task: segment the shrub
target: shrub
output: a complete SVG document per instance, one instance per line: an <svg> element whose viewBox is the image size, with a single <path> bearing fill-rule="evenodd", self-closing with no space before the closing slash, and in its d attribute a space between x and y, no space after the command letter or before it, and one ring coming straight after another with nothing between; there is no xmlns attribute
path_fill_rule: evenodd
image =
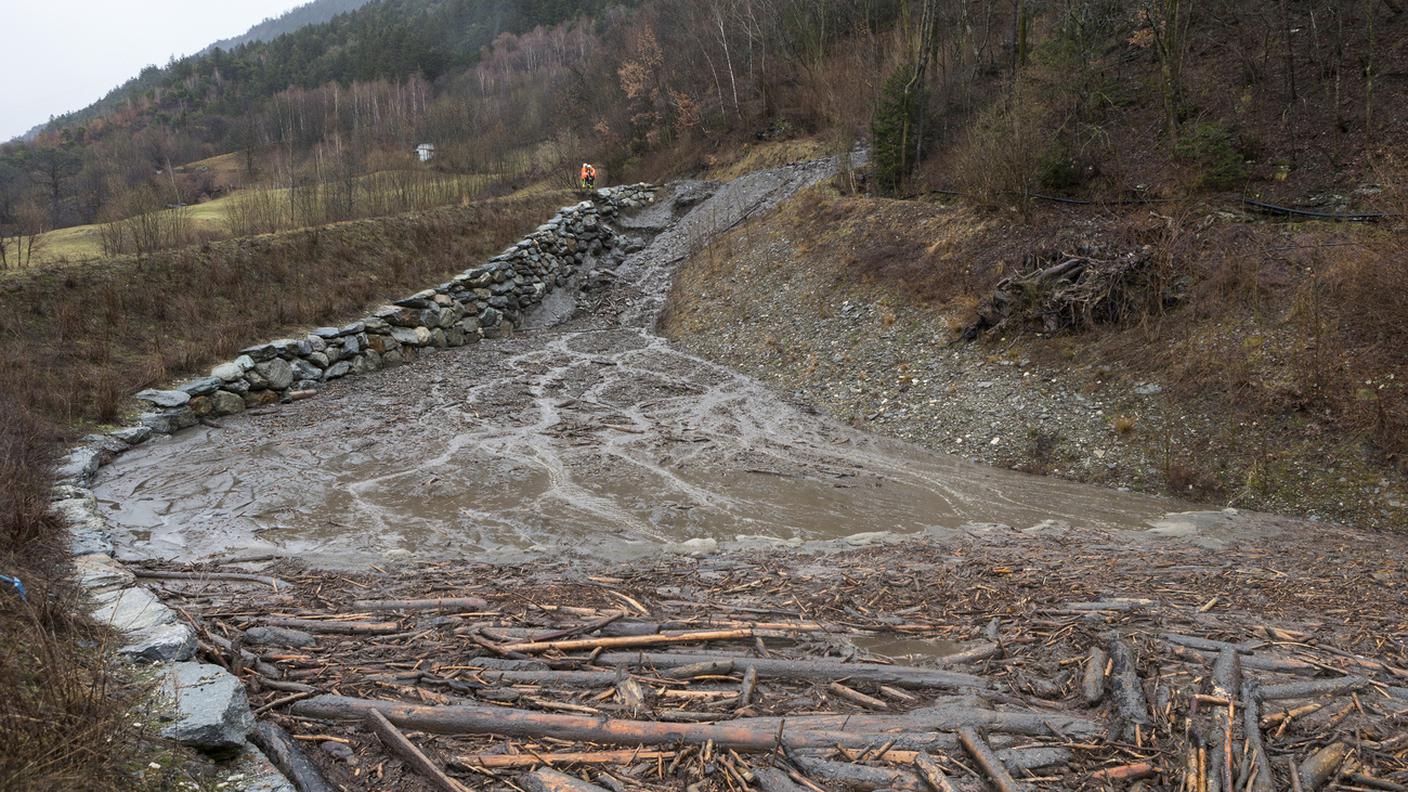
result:
<svg viewBox="0 0 1408 792"><path fill-rule="evenodd" d="M1174 148L1178 155L1198 168L1197 186L1212 189L1229 189L1241 186L1249 176L1246 146L1234 131L1220 122L1199 122L1185 129Z"/></svg>
<svg viewBox="0 0 1408 792"><path fill-rule="evenodd" d="M923 81L916 78L916 66L906 64L895 69L885 83L872 125L872 155L876 183L881 191L887 194L895 194L918 165L919 154L922 150L923 116L927 95Z"/></svg>

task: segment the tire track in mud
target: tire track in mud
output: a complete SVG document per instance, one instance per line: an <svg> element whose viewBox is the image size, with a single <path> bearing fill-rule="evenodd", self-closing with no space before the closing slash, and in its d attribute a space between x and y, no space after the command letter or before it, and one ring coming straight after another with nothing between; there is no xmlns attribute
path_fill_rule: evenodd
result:
<svg viewBox="0 0 1408 792"><path fill-rule="evenodd" d="M316 566L357 566L408 558L517 559L532 553L579 553L621 558L683 543L695 549L749 535L791 542L877 532L953 531L969 523L1003 523L1022 529L1058 521L1097 532L1126 531L1141 537L1185 504L989 468L862 433L796 407L746 376L679 351L653 331L666 299L674 266L722 231L757 215L832 173L833 163L823 161L760 172L720 186L686 181L664 192L656 204L621 222L624 231L653 237L620 265L611 288L583 295L577 313L559 324L426 356L410 366L333 383L319 397L260 415L246 414L140 447L101 471L96 490L117 530L121 556L181 560L268 552L297 556ZM1274 528L1275 519L1213 512L1177 517L1202 541Z"/></svg>

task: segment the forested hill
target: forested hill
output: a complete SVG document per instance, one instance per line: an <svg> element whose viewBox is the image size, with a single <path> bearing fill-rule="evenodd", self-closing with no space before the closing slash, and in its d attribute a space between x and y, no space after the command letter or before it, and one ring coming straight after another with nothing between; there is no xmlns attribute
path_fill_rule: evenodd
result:
<svg viewBox="0 0 1408 792"><path fill-rule="evenodd" d="M339 14L355 10L367 4L371 0L315 0L290 10L275 18L270 18L252 27L244 34L215 42L204 50L203 54L215 49L231 50L248 43L270 41L282 35L293 32L306 26L326 22Z"/></svg>
<svg viewBox="0 0 1408 792"><path fill-rule="evenodd" d="M395 79L418 73L431 81L448 71L471 64L501 33L518 33L540 26L551 26L575 16L596 14L608 6L633 6L633 0L377 0L267 41L251 41L228 50L217 49L175 60L164 67L151 66L91 106L51 121L47 128L77 127L102 116L118 116L124 127L145 117L181 129L203 124L224 125L210 115L247 112L251 103L292 87L312 87L327 83ZM356 0L320 0L337 5L355 4Z"/></svg>

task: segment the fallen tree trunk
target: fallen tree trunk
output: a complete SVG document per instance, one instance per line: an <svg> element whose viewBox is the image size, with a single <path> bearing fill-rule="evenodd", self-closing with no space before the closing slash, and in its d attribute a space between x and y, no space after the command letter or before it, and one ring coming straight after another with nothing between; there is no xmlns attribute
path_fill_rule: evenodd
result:
<svg viewBox="0 0 1408 792"><path fill-rule="evenodd" d="M374 612L412 610L434 610L479 611L487 607L487 601L477 597L465 597L463 598L445 598L398 600L357 600L352 603L352 607L359 611L370 611Z"/></svg>
<svg viewBox="0 0 1408 792"><path fill-rule="evenodd" d="M522 786L530 792L609 792L604 788L554 770L544 768L538 770L522 779Z"/></svg>
<svg viewBox="0 0 1408 792"><path fill-rule="evenodd" d="M366 715L366 722L387 749L400 760L424 778L433 787L443 792L469 792L464 786L447 775L416 746L378 711L370 710Z"/></svg>
<svg viewBox="0 0 1408 792"><path fill-rule="evenodd" d="M401 626L395 622L363 622L301 619L297 618L270 618L261 620L261 623L271 626L292 628L312 632L317 632L352 635L385 635L401 632Z"/></svg>
<svg viewBox="0 0 1408 792"><path fill-rule="evenodd" d="M969 725L1012 734L1089 736L1098 730L1093 722L1055 715L998 712L971 708L931 708L901 715L853 715L745 718L719 723L688 723L615 719L602 716L573 715L474 705L422 706L327 695L296 702L290 710L297 716L336 721L362 720L375 710L400 727L438 734L478 734L514 737L542 737L620 745L703 744L712 740L716 746L748 751L770 751L781 745L797 748L834 746L867 747L883 742L919 748L952 745L952 739L943 734Z"/></svg>
<svg viewBox="0 0 1408 792"><path fill-rule="evenodd" d="M222 572L190 572L168 571L133 568L133 574L139 578L151 579L205 581L224 581L254 583L268 586L277 591L281 588L288 588L289 584L281 579L271 576L248 573Z"/></svg>
<svg viewBox="0 0 1408 792"><path fill-rule="evenodd" d="M549 651L568 651L619 648L673 644L751 639L755 633L750 627L742 629L693 631L681 633L628 636L613 636L593 638L527 642L503 645L497 648L503 652L531 653Z"/></svg>
<svg viewBox="0 0 1408 792"><path fill-rule="evenodd" d="M284 729L268 721L260 721L248 737L265 755L275 767L286 776L299 792L334 792L334 788L325 780L321 773Z"/></svg>
<svg viewBox="0 0 1408 792"><path fill-rule="evenodd" d="M668 668L710 662L732 661L734 670L751 667L763 678L819 680L828 682L841 679L906 688L991 689L994 684L979 676L937 669L867 663L846 663L830 660L794 660L774 658L731 657L727 655L694 653L616 653L604 653L593 662L604 666L639 668L643 667Z"/></svg>

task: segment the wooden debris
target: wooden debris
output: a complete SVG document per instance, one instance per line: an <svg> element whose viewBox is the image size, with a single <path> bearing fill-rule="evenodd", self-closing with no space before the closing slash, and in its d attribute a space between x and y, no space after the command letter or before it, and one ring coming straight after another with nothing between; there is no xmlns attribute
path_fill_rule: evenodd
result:
<svg viewBox="0 0 1408 792"><path fill-rule="evenodd" d="M1105 687L1105 672L1108 661L1108 656L1099 646L1092 646L1089 651L1084 669L1082 680L1082 697L1086 706L1095 706L1104 695Z"/></svg>
<svg viewBox="0 0 1408 792"><path fill-rule="evenodd" d="M465 597L461 598L443 598L392 600L356 600L351 603L352 608L358 611L382 612L393 611L418 611L435 610L465 612L480 611L488 607L487 601L478 597Z"/></svg>
<svg viewBox="0 0 1408 792"><path fill-rule="evenodd" d="M248 737L281 773L292 782L299 792L334 792L334 788L326 781L321 772L307 757L303 751L284 729L268 721L260 721Z"/></svg>
<svg viewBox="0 0 1408 792"><path fill-rule="evenodd" d="M401 626L395 622L366 622L304 619L296 618L269 618L261 620L262 623L270 626L292 628L305 631L351 635L388 635L401 632Z"/></svg>
<svg viewBox="0 0 1408 792"><path fill-rule="evenodd" d="M961 744L983 771L991 782L1002 792L1016 792L1026 787L1019 785L987 744L972 727L965 727L958 730L958 736Z"/></svg>
<svg viewBox="0 0 1408 792"><path fill-rule="evenodd" d="M366 723L377 735L389 751L427 780L433 787L444 792L468 792L461 784L447 775L401 732L379 711L372 709L366 713Z"/></svg>
<svg viewBox="0 0 1408 792"><path fill-rule="evenodd" d="M566 765L622 765L642 761L651 761L663 759L672 759L680 753L676 751L656 751L633 749L578 752L499 754L471 754L458 756L450 761L451 766L466 768L514 769Z"/></svg>
<svg viewBox="0 0 1408 792"><path fill-rule="evenodd" d="M1350 752L1349 747L1342 742L1335 742L1320 749L1300 764L1298 778L1300 786L1306 792L1315 792L1333 780Z"/></svg>
<svg viewBox="0 0 1408 792"><path fill-rule="evenodd" d="M530 792L609 792L604 788L551 769L545 768L536 771L525 777L522 782L524 788Z"/></svg>
<svg viewBox="0 0 1408 792"><path fill-rule="evenodd" d="M957 792L956 788L935 760L927 754L919 753L914 757L914 765L920 777L931 792Z"/></svg>

